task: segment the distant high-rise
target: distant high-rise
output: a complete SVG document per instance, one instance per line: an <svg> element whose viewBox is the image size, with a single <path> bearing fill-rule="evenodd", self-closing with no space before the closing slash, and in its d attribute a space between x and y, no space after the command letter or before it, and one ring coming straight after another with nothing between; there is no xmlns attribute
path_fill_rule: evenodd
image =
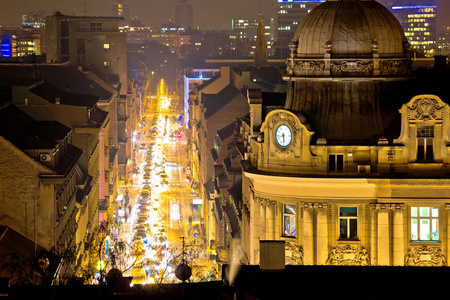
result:
<svg viewBox="0 0 450 300"><path fill-rule="evenodd" d="M256 42L257 38L258 29L259 23L259 18L245 19L238 19L232 18L232 27L233 35L232 39L238 39L242 41L247 40L252 42ZM273 28L274 24L274 19L263 18L262 21L264 25L263 27L265 43L268 53L271 53L272 44L274 39ZM248 55L253 57L254 53L254 48L252 48Z"/></svg>
<svg viewBox="0 0 450 300"><path fill-rule="evenodd" d="M392 0L390 8L392 12L400 22L410 43L413 50L420 52L429 57L436 54L436 20L437 6L435 0Z"/></svg>
<svg viewBox="0 0 450 300"><path fill-rule="evenodd" d="M119 24L123 26L126 25L130 25L131 19L130 4L126 1L121 0L117 0L110 4L111 12L111 16L118 17L123 17L124 21Z"/></svg>
<svg viewBox="0 0 450 300"><path fill-rule="evenodd" d="M278 53L289 52L289 44L299 24L303 19L312 9L325 1L326 0L277 0L277 11L276 15L277 19L276 23L278 28L276 37L276 41L279 49ZM286 57L286 53L281 57Z"/></svg>
<svg viewBox="0 0 450 300"><path fill-rule="evenodd" d="M189 29L193 28L193 5L189 3L187 3L187 0L180 0L180 1L174 4L173 11L172 21L175 25L176 27Z"/></svg>

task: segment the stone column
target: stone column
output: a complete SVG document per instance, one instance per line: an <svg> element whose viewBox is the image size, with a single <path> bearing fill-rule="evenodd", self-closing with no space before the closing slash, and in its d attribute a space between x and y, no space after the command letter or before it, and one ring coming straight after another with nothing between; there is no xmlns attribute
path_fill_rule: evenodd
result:
<svg viewBox="0 0 450 300"><path fill-rule="evenodd" d="M275 213L276 201L267 200L266 211L266 240L275 240Z"/></svg>
<svg viewBox="0 0 450 300"><path fill-rule="evenodd" d="M370 211L370 235L369 233L370 239L370 262L372 266L378 265L377 264L377 216L376 205L369 205Z"/></svg>
<svg viewBox="0 0 450 300"><path fill-rule="evenodd" d="M377 264L380 266L390 266L390 254L391 250L390 248L389 225L389 216L390 204L377 204L376 207L378 214L377 235L378 233L377 244L377 252L378 260Z"/></svg>
<svg viewBox="0 0 450 300"><path fill-rule="evenodd" d="M446 245L447 253L447 265L450 265L450 260L449 262L450 254L450 204L446 204L445 208L446 210L447 216L445 220L446 221L447 229ZM444 246L443 248L445 248ZM442 240L442 237L441 238Z"/></svg>
<svg viewBox="0 0 450 300"><path fill-rule="evenodd" d="M313 220L314 208L312 203L304 203L303 208L303 241L304 261L304 265L314 265L314 231Z"/></svg>
<svg viewBox="0 0 450 300"><path fill-rule="evenodd" d="M250 255L249 260L251 264L255 264L259 263L256 260L255 245L259 244L259 241L257 232L256 232L259 227L257 221L256 210L257 207L254 195L251 191L249 194L250 213L249 228L249 238L250 242L249 247L249 251Z"/></svg>
<svg viewBox="0 0 450 300"><path fill-rule="evenodd" d="M404 227L403 218L404 214L405 206L404 204L392 204L393 216L393 266L404 266Z"/></svg>
<svg viewBox="0 0 450 300"><path fill-rule="evenodd" d="M317 210L317 246L316 244L317 250L317 265L326 265L327 258L329 253L328 244L328 219L327 221L329 204L319 203L314 205Z"/></svg>
<svg viewBox="0 0 450 300"><path fill-rule="evenodd" d="M260 208L260 220L259 224L260 232L260 240L266 240L266 204L265 204L263 199L259 198L258 199L258 200Z"/></svg>

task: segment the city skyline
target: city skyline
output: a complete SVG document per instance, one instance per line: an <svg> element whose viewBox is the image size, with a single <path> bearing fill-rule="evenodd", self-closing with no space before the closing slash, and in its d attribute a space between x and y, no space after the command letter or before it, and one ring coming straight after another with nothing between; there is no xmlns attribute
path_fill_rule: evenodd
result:
<svg viewBox="0 0 450 300"><path fill-rule="evenodd" d="M275 11L276 0L249 0L244 2L236 0L224 1L190 0L194 7L194 28L198 26L202 30L224 30L231 29L231 18L246 18L250 17L253 10L256 17L260 9L265 17L271 17ZM1 22L1 26L11 26L20 25L21 16L35 9L43 10L48 15L52 15L56 11L60 11L65 14L81 16L85 14L89 16L106 16L110 15L110 11L109 4L113 2L112 0L74 0L76 1L62 0L58 1L52 0L40 0L39 2L30 0L19 0L9 3L9 7L0 16ZM144 26L160 27L163 23L167 23L172 15L172 8L174 3L179 0L174 0L163 2L152 0L148 1L142 0L129 0L132 16L138 16ZM450 5L449 1L441 0L435 0L438 6L437 27L438 31L444 26L450 26ZM387 0L379 0L379 2L385 5ZM214 14L214 11L220 11L220 14Z"/></svg>

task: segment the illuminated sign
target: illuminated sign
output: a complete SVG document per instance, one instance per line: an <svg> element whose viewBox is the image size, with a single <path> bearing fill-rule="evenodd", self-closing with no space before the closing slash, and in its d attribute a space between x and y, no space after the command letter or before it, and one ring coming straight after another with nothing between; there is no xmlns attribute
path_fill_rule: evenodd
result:
<svg viewBox="0 0 450 300"><path fill-rule="evenodd" d="M203 200L200 198L196 199L193 199L192 203L195 205L202 205L203 204Z"/></svg>
<svg viewBox="0 0 450 300"><path fill-rule="evenodd" d="M428 6L394 6L393 5L392 10L409 9L427 9L431 8L435 9L438 7L435 5L432 5Z"/></svg>
<svg viewBox="0 0 450 300"><path fill-rule="evenodd" d="M8 33L4 34L0 44L0 56L3 57L12 57L12 42L10 37Z"/></svg>

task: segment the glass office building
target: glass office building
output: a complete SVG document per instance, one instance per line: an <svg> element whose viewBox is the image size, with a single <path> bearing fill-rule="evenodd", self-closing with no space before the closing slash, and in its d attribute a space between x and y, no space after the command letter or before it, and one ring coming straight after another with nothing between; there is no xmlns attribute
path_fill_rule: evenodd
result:
<svg viewBox="0 0 450 300"><path fill-rule="evenodd" d="M437 6L435 0L393 0L390 9L400 22L411 45L412 50L422 53L428 57L434 56L436 53L436 22Z"/></svg>
<svg viewBox="0 0 450 300"><path fill-rule="evenodd" d="M276 22L277 26L277 31L276 40L278 48L283 49L282 52L278 51L282 57L286 57L289 51L289 44L299 24L303 19L312 9L325 1L326 0L278 0L277 5L277 18ZM282 53L286 53L283 55Z"/></svg>

